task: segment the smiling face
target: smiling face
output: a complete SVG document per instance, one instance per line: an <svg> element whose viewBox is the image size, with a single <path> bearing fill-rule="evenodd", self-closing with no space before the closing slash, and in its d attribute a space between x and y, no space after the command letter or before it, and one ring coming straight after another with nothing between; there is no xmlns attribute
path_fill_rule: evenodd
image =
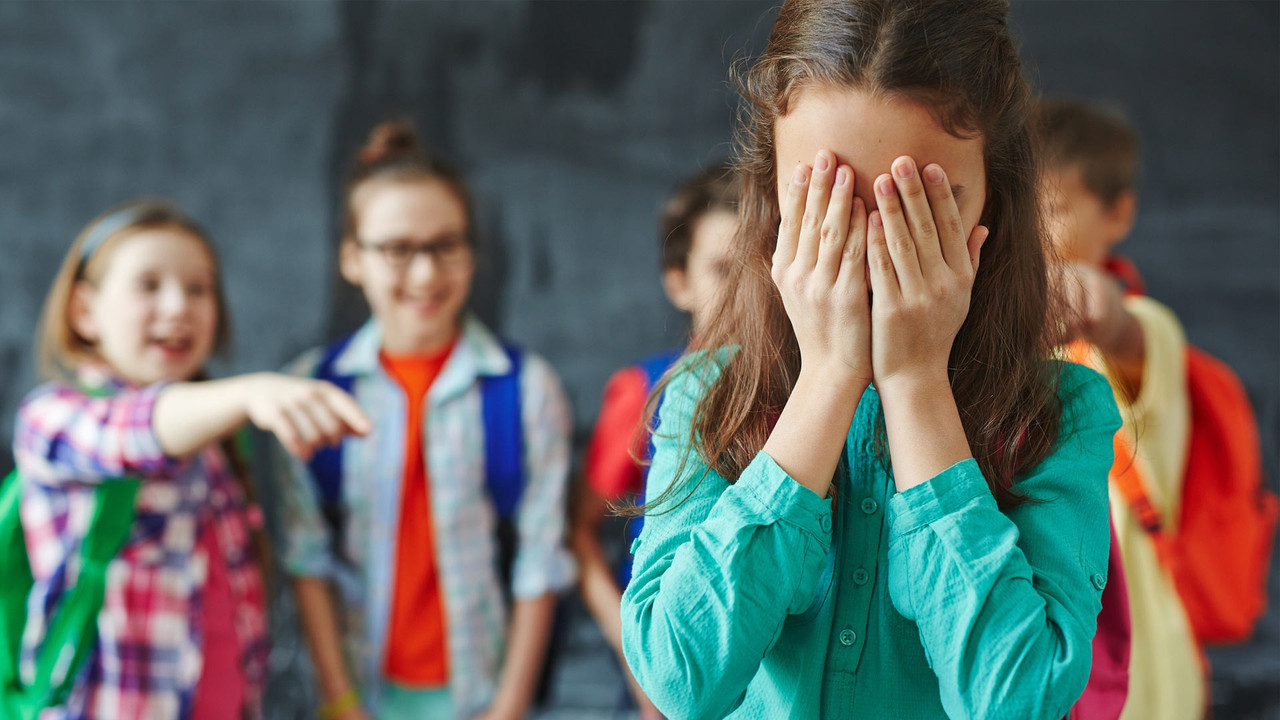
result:
<svg viewBox="0 0 1280 720"><path fill-rule="evenodd" d="M780 203L796 164L812 165L818 151L824 149L834 152L838 163L850 165L854 172L854 194L861 198L869 211L877 207L873 186L875 178L890 171L893 160L904 155L912 157L921 169L932 162L940 165L950 181L967 235L979 223L986 200L986 178L981 137L958 138L946 132L923 106L899 96L885 96L851 88L816 86L799 90L791 99L788 114L778 117L774 129L774 144Z"/></svg>
<svg viewBox="0 0 1280 720"><path fill-rule="evenodd" d="M344 239L340 260L341 273L350 282L361 287L383 334L383 347L395 354L426 353L443 347L456 335L474 271L473 254L467 242L468 220L465 207L453 190L443 181L427 178L411 180L368 180L357 188L352 198L355 237ZM396 248L409 254L406 263L380 248ZM432 253L412 251L428 246L436 250Z"/></svg>
<svg viewBox="0 0 1280 720"><path fill-rule="evenodd" d="M186 230L169 226L144 229L113 244L101 260L106 266L92 279L77 283L70 309L72 328L93 347L93 352L120 377L135 384L146 385L165 380L187 380L199 373L212 351L218 330L217 271L215 262L205 243Z"/></svg>

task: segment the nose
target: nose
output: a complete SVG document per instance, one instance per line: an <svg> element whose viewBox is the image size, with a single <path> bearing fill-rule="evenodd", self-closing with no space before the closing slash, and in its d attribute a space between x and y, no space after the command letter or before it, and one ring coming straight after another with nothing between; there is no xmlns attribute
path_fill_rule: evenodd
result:
<svg viewBox="0 0 1280 720"><path fill-rule="evenodd" d="M186 291L181 282L166 282L162 287L159 296L159 311L164 316L182 316L190 309L190 300Z"/></svg>
<svg viewBox="0 0 1280 720"><path fill-rule="evenodd" d="M425 252L417 252L410 260L405 270L406 280L411 284L418 285L430 283L440 271L439 260L433 253Z"/></svg>

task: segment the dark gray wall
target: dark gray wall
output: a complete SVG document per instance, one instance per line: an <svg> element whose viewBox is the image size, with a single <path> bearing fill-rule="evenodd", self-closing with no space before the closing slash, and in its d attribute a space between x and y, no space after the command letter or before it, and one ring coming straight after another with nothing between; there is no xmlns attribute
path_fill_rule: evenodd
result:
<svg viewBox="0 0 1280 720"><path fill-rule="evenodd" d="M664 302L657 280L656 209L678 178L728 153L735 101L726 80L732 59L761 49L773 16L769 2L397 2L45 3L17 0L0 4L0 427L7 438L18 400L34 383L29 349L40 304L62 254L82 225L109 205L146 193L174 197L212 230L225 264L237 345L222 372L271 368L364 317L360 298L337 282L332 268L339 175L370 125L392 112L413 116L431 145L459 162L475 187L485 253L473 300L476 311L510 337L545 354L560 371L572 396L581 434L589 427L607 374L639 355L681 342L684 321ZM1189 338L1237 367L1259 411L1269 475L1280 477L1280 91L1280 6L1272 2L1030 2L1014 4L1014 26L1044 91L1112 100L1130 114L1145 141L1139 224L1124 248L1144 269L1152 294L1180 314ZM1213 654L1219 717L1275 717L1280 711L1280 616L1275 605L1253 644ZM612 676L595 634L580 628L572 649L599 662L573 662L558 695L561 704L605 706L613 702ZM272 694L276 717L301 717L296 684L278 683ZM277 659L286 677L297 677L300 658L289 643Z"/></svg>

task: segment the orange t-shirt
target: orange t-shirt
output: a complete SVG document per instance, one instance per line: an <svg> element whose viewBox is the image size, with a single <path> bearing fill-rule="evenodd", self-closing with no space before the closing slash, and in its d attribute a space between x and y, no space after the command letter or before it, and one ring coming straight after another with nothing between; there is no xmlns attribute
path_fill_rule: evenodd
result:
<svg viewBox="0 0 1280 720"><path fill-rule="evenodd" d="M427 392L441 371L454 346L452 342L440 352L423 355L393 356L383 352L380 358L385 369L405 392L407 411L401 501L393 592L386 647L385 669L388 679L412 687L437 687L448 683L449 669L445 614L440 588L423 443L424 404Z"/></svg>

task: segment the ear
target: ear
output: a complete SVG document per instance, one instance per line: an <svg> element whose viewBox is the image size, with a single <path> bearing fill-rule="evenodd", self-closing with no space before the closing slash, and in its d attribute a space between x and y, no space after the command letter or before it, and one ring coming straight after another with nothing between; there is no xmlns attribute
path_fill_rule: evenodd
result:
<svg viewBox="0 0 1280 720"><path fill-rule="evenodd" d="M339 256L339 269L343 278L356 287L361 287L363 280L363 269L360 256L360 248L353 238L347 237L341 242Z"/></svg>
<svg viewBox="0 0 1280 720"><path fill-rule="evenodd" d="M689 285L687 272L683 269L677 268L668 268L663 271L662 278L662 283L668 299L677 309L687 313L692 312L693 302L692 292Z"/></svg>
<svg viewBox="0 0 1280 720"><path fill-rule="evenodd" d="M68 319L71 329L85 341L91 344L97 343L99 339L99 330L95 319L92 313L93 302L96 296L96 290L86 282L78 281L73 285L67 309Z"/></svg>
<svg viewBox="0 0 1280 720"><path fill-rule="evenodd" d="M1119 195L1107 210L1107 222L1110 230L1109 234L1113 243L1118 243L1129 235L1136 220L1137 202L1136 194L1132 190L1128 190Z"/></svg>

